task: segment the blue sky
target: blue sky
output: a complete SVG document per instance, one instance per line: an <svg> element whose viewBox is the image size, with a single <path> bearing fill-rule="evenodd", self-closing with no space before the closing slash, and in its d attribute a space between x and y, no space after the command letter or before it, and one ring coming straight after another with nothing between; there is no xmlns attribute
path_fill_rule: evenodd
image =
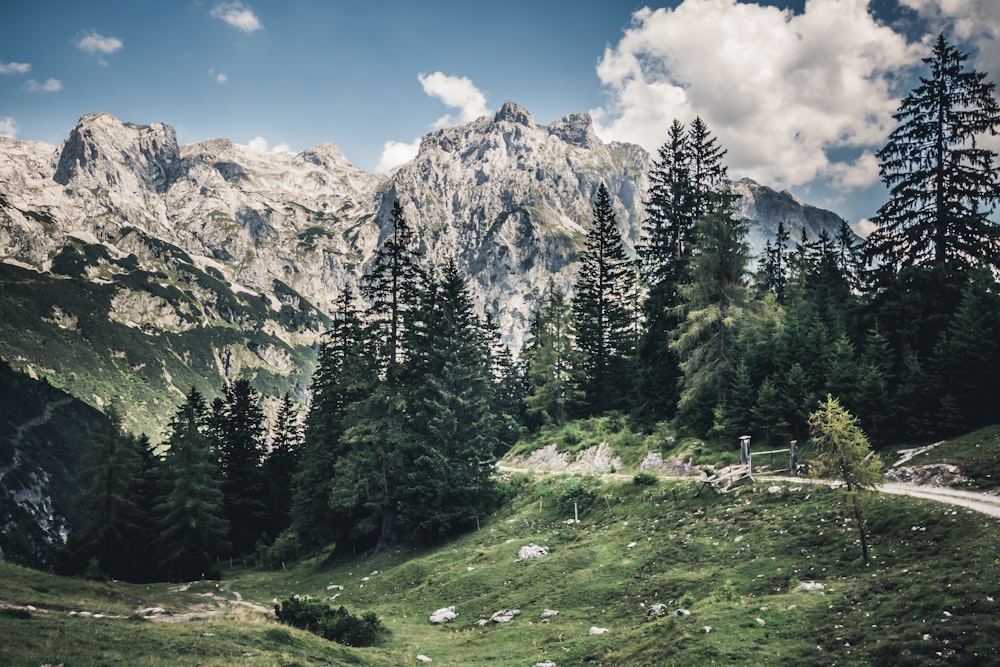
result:
<svg viewBox="0 0 1000 667"><path fill-rule="evenodd" d="M832 209L854 223L873 214L884 198L873 154L892 127L891 115L926 50L928 38L943 28L983 72L1000 73L1000 2L993 0L827 0L760 2L737 0L679 0L649 5L631 0L396 1L350 2L331 0L105 0L91 1L17 0L0 7L0 135L59 144L83 114L105 112L135 124L165 123L174 127L182 144L220 136L263 150L301 150L325 142L335 143L353 163L369 171L387 168L413 154L420 137L431 130L495 112L508 99L525 106L541 124L571 113L590 112L602 139L632 141L652 151L663 142L670 120L701 116L727 149L731 177L747 176Z"/></svg>

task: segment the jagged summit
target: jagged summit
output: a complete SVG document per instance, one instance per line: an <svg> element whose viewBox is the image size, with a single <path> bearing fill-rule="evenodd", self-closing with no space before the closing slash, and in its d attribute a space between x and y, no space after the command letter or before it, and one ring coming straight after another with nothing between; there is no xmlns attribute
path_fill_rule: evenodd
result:
<svg viewBox="0 0 1000 667"><path fill-rule="evenodd" d="M532 127L535 125L533 117L525 108L511 101L506 101L494 117L494 123L510 122Z"/></svg>

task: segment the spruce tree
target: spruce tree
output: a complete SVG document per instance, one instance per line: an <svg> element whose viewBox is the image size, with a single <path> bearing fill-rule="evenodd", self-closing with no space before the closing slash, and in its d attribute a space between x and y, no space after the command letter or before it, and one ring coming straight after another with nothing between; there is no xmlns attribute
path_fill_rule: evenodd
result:
<svg viewBox="0 0 1000 667"><path fill-rule="evenodd" d="M535 425L561 425L570 417L582 398L581 386L581 362L574 343L575 334L571 308L564 291L550 281L542 301L531 320L528 337L523 354L527 367L526 413L530 422Z"/></svg>
<svg viewBox="0 0 1000 667"><path fill-rule="evenodd" d="M576 345L580 351L584 378L583 389L588 412L593 415L624 407L629 390L632 357L635 345L634 336L635 316L626 300L632 289L634 274L626 254L608 191L603 183L599 188L593 208L594 222L582 254L580 272L575 287L572 305L575 319Z"/></svg>
<svg viewBox="0 0 1000 667"><path fill-rule="evenodd" d="M216 456L205 433L208 414L204 399L193 387L169 423L168 448L163 465L163 482L154 511L154 521L158 529L157 549L161 572L171 580L189 580L217 574L219 558L229 550L229 528L224 516L224 499Z"/></svg>
<svg viewBox="0 0 1000 667"><path fill-rule="evenodd" d="M349 406L369 394L378 380L379 371L351 289L347 286L338 297L333 326L321 346L310 389L311 400L305 423L304 437L292 483L291 527L303 547L314 548L346 537L349 527L349 511L336 515L330 507L330 492L336 461L346 453L341 439L348 425L346 414Z"/></svg>
<svg viewBox="0 0 1000 667"><path fill-rule="evenodd" d="M91 448L82 460L82 465L90 484L80 500L87 522L71 537L70 546L74 560L81 565L91 562L103 573L112 577L132 579L137 573L134 564L145 560L142 555L147 546L133 541L145 518L132 482L140 475L143 459L140 450L141 440L123 431L120 414L114 406L107 411L107 419L96 428L91 437Z"/></svg>
<svg viewBox="0 0 1000 667"><path fill-rule="evenodd" d="M868 238L867 253L886 281L900 268L930 265L949 274L976 266L1000 267L1000 229L990 218L1000 200L1000 172L996 168L996 153L984 146L983 137L996 135L1000 119L1000 107L995 96L995 84L986 80L986 74L965 67L968 55L955 48L940 34L930 56L923 61L929 66L929 75L903 99L894 117L898 124L878 154L881 176L891 195L872 220L878 227Z"/></svg>
<svg viewBox="0 0 1000 667"><path fill-rule="evenodd" d="M303 436L299 414L290 395L287 391L282 398L271 430L270 445L264 464L264 473L269 489L269 511L270 516L268 528L269 535L276 536L288 527L290 523L293 488L292 482L302 444Z"/></svg>
<svg viewBox="0 0 1000 667"><path fill-rule="evenodd" d="M269 489L262 465L266 452L266 431L260 395L244 377L225 384L223 398L214 401L210 421L213 444L217 449L222 473L225 515L231 530L230 541L234 554L241 555L249 552L258 541L272 539L276 536L268 534L270 513L268 505Z"/></svg>
<svg viewBox="0 0 1000 667"><path fill-rule="evenodd" d="M691 283L681 288L682 303L677 310L681 321L672 336L672 347L678 354L682 373L681 392L678 408L685 422L704 433L711 424L713 407L725 403L733 368L737 359L737 342L741 323L748 311L750 299L747 277L749 251L746 242L746 223L733 217L731 209L719 208L698 220L697 248L692 261Z"/></svg>

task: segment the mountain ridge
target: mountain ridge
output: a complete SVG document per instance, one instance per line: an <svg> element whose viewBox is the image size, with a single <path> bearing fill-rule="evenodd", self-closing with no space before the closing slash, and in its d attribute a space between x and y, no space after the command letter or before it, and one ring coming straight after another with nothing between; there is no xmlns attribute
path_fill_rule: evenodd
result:
<svg viewBox="0 0 1000 667"><path fill-rule="evenodd" d="M399 200L427 259L438 266L451 259L468 275L476 306L498 321L503 340L516 351L522 344L530 318L549 280L571 290L592 213L591 200L602 182L607 187L625 244L631 252L639 238L651 156L637 145L601 141L588 114L573 114L541 126L525 108L508 101L493 115L426 134L415 158L385 174L372 174L351 164L333 142L295 153L261 153L223 138L179 145L170 125L125 123L106 113L84 115L60 146L0 138L0 263L4 268L7 308L13 308L29 268L37 274L33 293L43 300L19 330L0 331L14 368L51 379L98 407L115 398L114 381L84 382L81 377L97 373L78 360L73 370L57 368L28 333L48 332L62 340L59 355L76 354L77 346L129 378L145 371L146 409L158 399L157 418L142 426L161 425L171 396L180 396L202 372L210 375L201 386L207 389L234 375L251 375L262 389L288 389L305 402L317 346L341 289L354 286L390 229L392 203ZM842 223L838 216L746 179L733 184L743 197L741 214L750 221L750 247L759 253L781 220L795 240L803 226L811 236ZM120 360L131 351L104 342L113 339L124 347L167 336L176 359L150 374L151 357L130 365ZM87 301L96 316L67 301L69 293ZM100 327L102 317L116 333L85 331ZM286 378L300 364L295 381Z"/></svg>

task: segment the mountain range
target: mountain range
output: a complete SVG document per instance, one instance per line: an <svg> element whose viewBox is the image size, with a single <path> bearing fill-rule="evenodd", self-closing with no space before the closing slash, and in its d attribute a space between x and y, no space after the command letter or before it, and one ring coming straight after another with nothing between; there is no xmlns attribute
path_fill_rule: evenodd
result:
<svg viewBox="0 0 1000 667"><path fill-rule="evenodd" d="M305 403L318 340L330 324L337 294L356 283L388 232L392 203L399 199L427 260L438 264L452 258L468 276L477 304L498 321L504 341L516 351L522 345L528 321L550 279L571 290L598 186L606 184L626 246L632 249L639 237L651 158L639 145L601 141L586 114L573 114L547 125L537 124L527 110L509 101L493 116L426 134L414 159L386 174L371 174L351 164L332 143L297 152L262 153L221 138L179 146L172 126L126 124L106 113L83 116L60 146L0 138L0 338L3 358L17 371L46 380L96 407L120 402L128 425L157 439L170 413L192 385L213 396L225 378L248 374L268 397L289 391ZM811 239L822 229L836 232L840 217L748 180L733 183L741 198L740 215L750 221L750 248L758 253L781 221L797 240L803 227Z"/></svg>

